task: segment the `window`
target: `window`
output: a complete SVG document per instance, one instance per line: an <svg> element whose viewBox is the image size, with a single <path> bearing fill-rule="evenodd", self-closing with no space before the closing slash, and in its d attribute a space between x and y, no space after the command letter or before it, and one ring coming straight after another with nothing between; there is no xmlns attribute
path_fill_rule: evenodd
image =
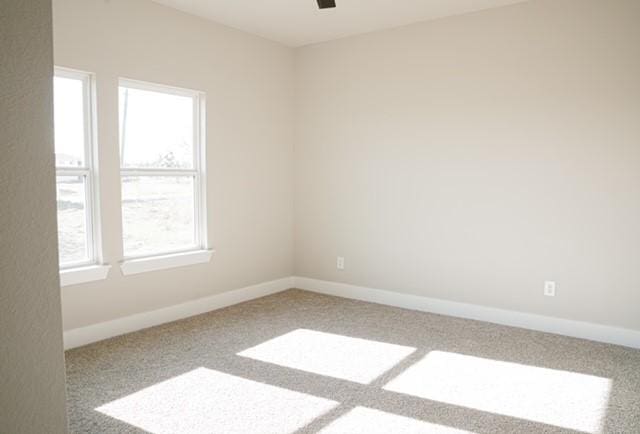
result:
<svg viewBox="0 0 640 434"><path fill-rule="evenodd" d="M119 93L120 132L120 149L122 200L123 245L125 259L150 257L182 252L201 251L206 249L205 177L202 117L203 113L204 96L199 92L127 80L120 80Z"/></svg>
<svg viewBox="0 0 640 434"><path fill-rule="evenodd" d="M97 178L95 172L94 130L93 125L92 76L86 73L56 68L54 79L54 109L55 151L59 252L60 270L65 270L98 264L101 260L97 191Z"/></svg>

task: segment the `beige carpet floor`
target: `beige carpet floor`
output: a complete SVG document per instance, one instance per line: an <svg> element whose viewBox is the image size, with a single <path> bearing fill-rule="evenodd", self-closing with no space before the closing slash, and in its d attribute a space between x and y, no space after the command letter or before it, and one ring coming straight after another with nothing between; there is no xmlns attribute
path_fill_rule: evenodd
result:
<svg viewBox="0 0 640 434"><path fill-rule="evenodd" d="M297 290L291 290L235 306L82 347L66 352L70 430L75 433L147 433L164 434L199 433L465 433L640 433L640 351L583 340L360 302Z"/></svg>

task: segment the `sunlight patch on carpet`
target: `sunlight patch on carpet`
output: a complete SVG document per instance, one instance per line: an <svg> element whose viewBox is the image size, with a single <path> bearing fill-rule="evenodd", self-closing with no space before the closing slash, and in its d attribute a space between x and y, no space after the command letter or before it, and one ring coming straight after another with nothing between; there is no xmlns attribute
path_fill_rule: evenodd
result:
<svg viewBox="0 0 640 434"><path fill-rule="evenodd" d="M238 353L237 355L253 359L303 371L351 381L363 384L368 384L415 351L413 347L404 346L304 329L298 329Z"/></svg>
<svg viewBox="0 0 640 434"><path fill-rule="evenodd" d="M356 407L320 431L321 434L341 434L345 433L354 434L377 434L400 433L459 434L472 434L472 431L466 431L393 414L365 407Z"/></svg>
<svg viewBox="0 0 640 434"><path fill-rule="evenodd" d="M610 379L577 373L512 363L446 352L434 351L409 368L383 388L387 390L411 395L436 401L547 424L589 433L600 432L606 413L611 385Z"/></svg>
<svg viewBox="0 0 640 434"><path fill-rule="evenodd" d="M218 433L277 432L294 432L337 406L337 402L273 386L204 368L200 368L149 387L97 408L99 412L154 434Z"/></svg>

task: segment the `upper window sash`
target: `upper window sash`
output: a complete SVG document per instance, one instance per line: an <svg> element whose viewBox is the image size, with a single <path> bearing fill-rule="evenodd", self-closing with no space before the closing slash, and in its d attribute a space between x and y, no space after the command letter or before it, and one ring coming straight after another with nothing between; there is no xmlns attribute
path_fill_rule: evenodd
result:
<svg viewBox="0 0 640 434"><path fill-rule="evenodd" d="M172 168L162 167L152 167L128 164L125 160L126 156L122 156L122 147L120 148L120 163L121 171L139 171L141 172L154 170L161 171L180 171L196 173L200 175L204 175L205 169L204 165L205 159L205 134L204 130L205 102L205 94L199 91L134 80L125 78L119 79L119 88L146 91L167 95L173 95L188 98L192 101L192 134L191 141L192 145L191 168L181 167ZM120 146L124 138L122 129L120 131ZM119 128L123 128L122 123Z"/></svg>
<svg viewBox="0 0 640 434"><path fill-rule="evenodd" d="M59 67L55 67L54 72L55 77L76 80L80 82L82 86L82 108L83 130L83 160L81 165L58 164L60 160L56 159L56 168L65 169L85 169L90 170L95 166L94 157L94 142L96 144L94 111L95 113L94 99L93 74L86 72Z"/></svg>

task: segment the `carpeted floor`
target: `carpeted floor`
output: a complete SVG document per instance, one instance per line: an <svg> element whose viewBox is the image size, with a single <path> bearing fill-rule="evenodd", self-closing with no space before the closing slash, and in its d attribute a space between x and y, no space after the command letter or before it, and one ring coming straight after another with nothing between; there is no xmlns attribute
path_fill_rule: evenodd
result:
<svg viewBox="0 0 640 434"><path fill-rule="evenodd" d="M640 351L566 337L400 309L295 290L288 291L66 352L70 431L76 433L110 433L149 432L154 434L276 432L291 433L414 433L573 433L577 432L640 433Z"/></svg>

